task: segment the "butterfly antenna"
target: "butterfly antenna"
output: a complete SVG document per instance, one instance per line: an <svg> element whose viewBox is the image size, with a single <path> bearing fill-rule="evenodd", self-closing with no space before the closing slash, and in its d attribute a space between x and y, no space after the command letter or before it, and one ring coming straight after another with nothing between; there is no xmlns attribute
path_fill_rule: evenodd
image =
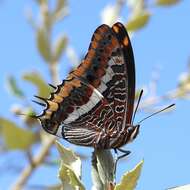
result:
<svg viewBox="0 0 190 190"><path fill-rule="evenodd" d="M168 106L158 111L157 111L154 113L146 117L141 120L139 120L141 121L137 123L139 124L143 122L143 121L155 115L168 109L176 105L174 104L172 104Z"/></svg>
<svg viewBox="0 0 190 190"><path fill-rule="evenodd" d="M143 94L143 88L140 92L139 96L135 110L133 116L132 121L132 125L134 122L135 116L137 112L139 105L141 99Z"/></svg>

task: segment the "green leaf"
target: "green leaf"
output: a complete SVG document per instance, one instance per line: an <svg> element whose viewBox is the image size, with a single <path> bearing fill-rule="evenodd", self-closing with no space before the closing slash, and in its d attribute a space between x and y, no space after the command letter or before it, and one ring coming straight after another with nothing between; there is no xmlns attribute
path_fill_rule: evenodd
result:
<svg viewBox="0 0 190 190"><path fill-rule="evenodd" d="M49 41L47 33L45 29L43 28L38 28L37 31L37 46L39 51L41 55L44 59L46 61L49 63L51 62L51 50Z"/></svg>
<svg viewBox="0 0 190 190"><path fill-rule="evenodd" d="M38 3L40 4L38 5L47 4L47 0L36 0L37 2Z"/></svg>
<svg viewBox="0 0 190 190"><path fill-rule="evenodd" d="M140 2L141 6L143 4L144 6L144 0L127 0L126 2L128 7L131 9L136 9L137 5L138 7Z"/></svg>
<svg viewBox="0 0 190 190"><path fill-rule="evenodd" d="M71 150L64 147L58 142L56 142L56 145L61 157L61 166L59 170L59 175L58 175L62 182L64 190L65 189L67 189L74 190L78 188L81 190L83 190L85 189L80 179L81 175L81 161L79 157L75 155L75 153Z"/></svg>
<svg viewBox="0 0 190 190"><path fill-rule="evenodd" d="M30 82L35 85L38 89L38 95L42 97L47 97L50 93L51 89L50 88L42 78L40 74L36 72L29 72L31 73L26 73L23 75L23 79L29 82Z"/></svg>
<svg viewBox="0 0 190 190"><path fill-rule="evenodd" d="M63 189L74 190L78 189L81 190L85 190L84 186L71 168L62 162L61 161L61 165L60 167L58 176L62 182Z"/></svg>
<svg viewBox="0 0 190 190"><path fill-rule="evenodd" d="M137 184L137 181L140 175L140 174L142 167L144 161L142 161L136 165L135 168L128 172L124 174L120 183L115 186L114 190L134 190Z"/></svg>
<svg viewBox="0 0 190 190"><path fill-rule="evenodd" d="M67 45L68 41L67 37L64 35L61 36L56 40L54 49L55 51L53 57L54 57L54 61L57 62L61 57Z"/></svg>
<svg viewBox="0 0 190 190"><path fill-rule="evenodd" d="M0 120L1 132L4 139L5 143L7 147L7 148L12 149L20 149L25 150L27 149L35 142L36 138L35 134L28 130L18 127L16 124L9 120L4 118L0 118Z"/></svg>
<svg viewBox="0 0 190 190"><path fill-rule="evenodd" d="M18 87L16 80L13 76L9 76L7 79L7 85L10 92L15 96L19 98L24 98L24 94L22 90L20 90L22 89Z"/></svg>
<svg viewBox="0 0 190 190"><path fill-rule="evenodd" d="M61 12L62 12L62 11L66 5L66 0L57 0L56 8L55 9L55 13L58 14Z"/></svg>
<svg viewBox="0 0 190 190"><path fill-rule="evenodd" d="M56 140L56 145L58 150L61 157L61 159L63 162L65 164L70 167L74 172L75 170L77 175L80 179L81 175L81 161L79 157L71 150L66 148L57 141Z"/></svg>
<svg viewBox="0 0 190 190"><path fill-rule="evenodd" d="M67 0L57 0L57 3L55 9L53 13L55 20L63 19L65 15L66 16L68 13L68 7Z"/></svg>
<svg viewBox="0 0 190 190"><path fill-rule="evenodd" d="M142 11L142 12L138 14L129 20L126 26L127 30L130 31L135 31L140 29L144 27L148 22L150 18L150 13L147 11Z"/></svg>
<svg viewBox="0 0 190 190"><path fill-rule="evenodd" d="M181 1L179 0L157 0L156 3L157 5L164 6L169 6L177 4L177 3Z"/></svg>

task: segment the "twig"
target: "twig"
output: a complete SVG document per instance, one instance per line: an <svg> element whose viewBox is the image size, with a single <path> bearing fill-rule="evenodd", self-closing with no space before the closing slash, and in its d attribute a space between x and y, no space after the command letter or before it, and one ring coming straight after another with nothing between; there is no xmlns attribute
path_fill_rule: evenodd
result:
<svg viewBox="0 0 190 190"><path fill-rule="evenodd" d="M33 159L33 163L31 166L31 164L25 167L22 172L18 179L17 180L15 184L14 183L11 189L14 190L18 190L22 189L22 188L26 183L29 178L32 174L35 169L42 163L43 163L48 153L50 148L54 142L55 141L55 137L51 136L47 139L47 140L45 144L43 144L43 145L37 154Z"/></svg>
<svg viewBox="0 0 190 190"><path fill-rule="evenodd" d="M43 163L50 149L54 142L56 137L50 136L49 136L44 144L42 141L41 146L39 151L33 158L32 155L29 155L29 163L23 170L13 186L12 187L11 189L14 190L20 190L27 182L29 178L37 167ZM49 56L52 56L49 63L47 65L49 66L49 70L53 84L57 84L58 80L59 82L58 67L58 63L57 65L58 60L54 60L52 55ZM52 35L53 23L50 21L52 21L50 18L49 23L49 25L45 24L44 26L47 32L49 43L52 44L52 40L51 39ZM41 4L41 16L45 19L48 13L48 4L44 3L45 4Z"/></svg>
<svg viewBox="0 0 190 190"><path fill-rule="evenodd" d="M14 183L11 189L14 190L18 190L22 189L22 188L26 183L29 178L32 174L35 169L42 163L43 163L50 149L54 142L56 137L51 136L47 139L46 143L42 143L41 148L34 158L30 155L30 161L29 165L26 166L21 173L17 180L15 184ZM53 83L57 83L58 79L58 75L57 68L56 69L57 64L48 64L50 65L49 69L51 74L51 76Z"/></svg>
<svg viewBox="0 0 190 190"><path fill-rule="evenodd" d="M114 182L115 172L114 174L115 163L114 159L110 150L99 150L95 149L92 155L92 174L93 184L93 188L99 190L104 189L106 190L115 188L114 187Z"/></svg>

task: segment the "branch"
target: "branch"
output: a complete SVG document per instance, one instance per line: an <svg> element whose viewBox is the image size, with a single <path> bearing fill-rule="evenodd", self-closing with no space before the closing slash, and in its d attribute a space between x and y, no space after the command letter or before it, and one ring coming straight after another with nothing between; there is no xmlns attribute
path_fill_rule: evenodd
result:
<svg viewBox="0 0 190 190"><path fill-rule="evenodd" d="M92 155L92 171L93 189L99 190L104 189L106 189L104 190L110 189L110 190L114 188L114 186L115 178L114 180L115 174L115 161L110 150L99 150L95 149Z"/></svg>
<svg viewBox="0 0 190 190"><path fill-rule="evenodd" d="M54 142L55 141L55 137L54 136L50 136L47 140L46 143L43 144L41 148L37 154L33 159L32 164L30 164L24 168L22 172L18 178L16 182L11 188L11 190L18 190L22 189L22 188L26 183L29 178L37 167L42 163L43 163L48 153L50 148Z"/></svg>
<svg viewBox="0 0 190 190"><path fill-rule="evenodd" d="M57 137L49 136L48 137L44 144L42 140L41 146L38 153L33 157L31 156L33 155L29 155L29 163L23 170L20 175L11 189L14 190L20 190L25 185L32 174L36 168L44 162L46 157L48 154L49 150L53 144L56 138ZM42 1L44 2L39 3L40 8L40 14L43 19L42 26L47 33L47 40L46 37L41 39L44 43L44 38L48 42L44 44L48 46L49 47L42 47L45 48L50 48L52 51L53 46L53 43L51 39L52 37L53 23L54 25L56 21L53 22L52 18L49 16L51 15L49 11L48 3L46 1ZM59 81L58 69L58 65L59 59L55 60L53 56L52 52L50 52L50 57L49 62L47 61L51 78L53 84L57 84Z"/></svg>

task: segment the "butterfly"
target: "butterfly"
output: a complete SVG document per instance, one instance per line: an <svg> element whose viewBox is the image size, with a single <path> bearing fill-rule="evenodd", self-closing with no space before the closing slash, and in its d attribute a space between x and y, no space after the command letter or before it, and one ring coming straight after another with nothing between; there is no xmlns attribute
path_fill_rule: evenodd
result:
<svg viewBox="0 0 190 190"><path fill-rule="evenodd" d="M84 59L78 67L69 73L68 77L60 84L56 86L51 85L55 90L51 93L49 98L36 97L44 101L45 103L36 102L46 107L41 114L37 116L44 130L51 134L61 137L69 142L77 145L93 147L97 149L118 149L124 145L134 140L139 132L140 125L133 125L132 121L135 97L135 66L133 52L130 40L127 31L122 23L117 22L111 27L104 24L98 27L93 34L88 51Z"/></svg>

